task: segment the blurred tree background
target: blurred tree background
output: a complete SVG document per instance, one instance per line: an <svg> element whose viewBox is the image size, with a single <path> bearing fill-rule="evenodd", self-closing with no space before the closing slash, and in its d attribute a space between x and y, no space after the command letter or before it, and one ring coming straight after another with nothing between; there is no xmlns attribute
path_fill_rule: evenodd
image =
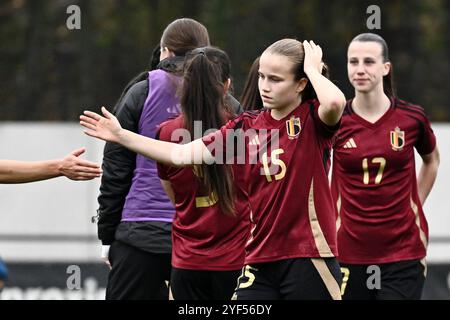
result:
<svg viewBox="0 0 450 320"><path fill-rule="evenodd" d="M294 37L300 40L313 39L324 48L324 59L330 65L333 79L349 98L353 95L346 73L346 49L349 42L358 33L367 32L366 22L370 15L366 13L367 7L374 4L381 8L381 30L374 30L387 40L394 67L398 95L403 99L422 105L426 110L432 121L450 121L450 107L447 96L450 89L448 78L450 67L449 56L450 0L372 1L342 0L267 0L253 1L229 0L0 0L0 121L77 121L79 114L86 108L97 110L101 105L112 106L126 84L133 76L148 67L151 51L158 42L166 25L176 18L189 17L200 20L209 30L212 43L228 52L232 61L235 96L239 96L248 70L254 58L273 42L284 37ZM81 30L69 30L66 25L68 5L77 4L81 10Z"/></svg>

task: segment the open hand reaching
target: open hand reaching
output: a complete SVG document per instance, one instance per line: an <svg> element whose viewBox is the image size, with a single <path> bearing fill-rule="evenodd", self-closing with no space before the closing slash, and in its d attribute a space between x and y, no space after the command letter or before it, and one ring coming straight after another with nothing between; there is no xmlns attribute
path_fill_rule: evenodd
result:
<svg viewBox="0 0 450 320"><path fill-rule="evenodd" d="M114 142L118 142L122 128L117 118L104 107L102 107L101 110L104 116L102 116L94 112L90 111L84 111L84 115L80 115L80 124L87 129L83 132L88 135L105 141Z"/></svg>

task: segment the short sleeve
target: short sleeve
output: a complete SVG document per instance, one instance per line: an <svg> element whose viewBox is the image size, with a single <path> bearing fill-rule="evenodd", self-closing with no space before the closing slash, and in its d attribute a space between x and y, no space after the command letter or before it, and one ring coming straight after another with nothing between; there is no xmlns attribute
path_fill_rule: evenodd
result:
<svg viewBox="0 0 450 320"><path fill-rule="evenodd" d="M156 134L156 139L163 141L172 142L171 137L171 131L169 127L168 123L164 123L159 126L159 127ZM157 169L158 177L163 180L169 180L169 172L171 168L171 167L158 162L157 163Z"/></svg>
<svg viewBox="0 0 450 320"><path fill-rule="evenodd" d="M425 155L429 154L434 151L436 144L436 138L430 123L429 119L424 115L423 114L421 121L420 120L421 130L419 136L416 142L415 147L417 151L420 155Z"/></svg>
<svg viewBox="0 0 450 320"><path fill-rule="evenodd" d="M323 136L328 139L332 138L336 133L340 127L341 121L341 119L339 119L338 123L332 126L330 126L324 123L320 118L318 112L320 106L320 102L316 99L311 99L309 102L310 110L315 123L315 125L320 135Z"/></svg>
<svg viewBox="0 0 450 320"><path fill-rule="evenodd" d="M207 135L202 138L203 142L208 149L215 158L215 163L226 163L225 157L227 159L236 156L233 154L229 154L231 153L226 151L233 150L236 148L231 149L232 145L231 144L228 148L227 145L234 142L233 138L236 134L235 130L241 121L241 117L237 117L236 119L228 121L227 123L218 130Z"/></svg>

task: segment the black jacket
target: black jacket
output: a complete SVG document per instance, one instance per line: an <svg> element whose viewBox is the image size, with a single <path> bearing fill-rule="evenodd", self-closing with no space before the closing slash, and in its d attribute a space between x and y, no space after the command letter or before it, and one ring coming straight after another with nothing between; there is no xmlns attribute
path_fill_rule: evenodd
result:
<svg viewBox="0 0 450 320"><path fill-rule="evenodd" d="M98 212L98 236L103 244L111 244L114 240L117 227L121 220L123 207L127 196L132 184L133 172L136 166L136 154L133 152L115 143L107 142L104 148L102 167L103 172L101 180L100 190L100 194L98 198L99 207ZM148 92L148 81L144 80L139 82L132 86L119 104L115 114L122 127L133 132L138 132L138 126L140 117Z"/></svg>

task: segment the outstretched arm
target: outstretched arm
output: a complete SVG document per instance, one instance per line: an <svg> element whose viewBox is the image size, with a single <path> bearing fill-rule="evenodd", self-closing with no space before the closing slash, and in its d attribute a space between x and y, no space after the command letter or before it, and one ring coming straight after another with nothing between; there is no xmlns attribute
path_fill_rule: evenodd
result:
<svg viewBox="0 0 450 320"><path fill-rule="evenodd" d="M35 162L8 160L0 160L0 183L24 183L44 180L61 176L65 176L72 180L90 180L100 176L101 170L97 164L79 158L79 156L85 152L85 148L81 148L73 151L63 159L59 159Z"/></svg>
<svg viewBox="0 0 450 320"><path fill-rule="evenodd" d="M85 111L84 115L80 116L80 124L86 128L85 134L103 140L118 143L135 152L161 163L173 166L185 166L207 162L212 162L213 157L201 139L195 140L187 144L182 145L153 139L140 135L124 129L120 125L115 116L102 107L102 112L104 117L96 113L89 111Z"/></svg>
<svg viewBox="0 0 450 320"><path fill-rule="evenodd" d="M320 105L318 112L321 120L327 125L332 126L338 123L342 115L346 101L345 97L341 90L328 79L321 74L323 66L322 57L322 49L312 41L304 41L303 44L305 53L304 68L305 73L308 77L317 95Z"/></svg>
<svg viewBox="0 0 450 320"><path fill-rule="evenodd" d="M419 172L418 181L418 192L421 203L423 204L428 196L434 184L437 175L440 159L439 152L437 146L436 146L433 152L429 154L421 156L423 161L422 165Z"/></svg>

